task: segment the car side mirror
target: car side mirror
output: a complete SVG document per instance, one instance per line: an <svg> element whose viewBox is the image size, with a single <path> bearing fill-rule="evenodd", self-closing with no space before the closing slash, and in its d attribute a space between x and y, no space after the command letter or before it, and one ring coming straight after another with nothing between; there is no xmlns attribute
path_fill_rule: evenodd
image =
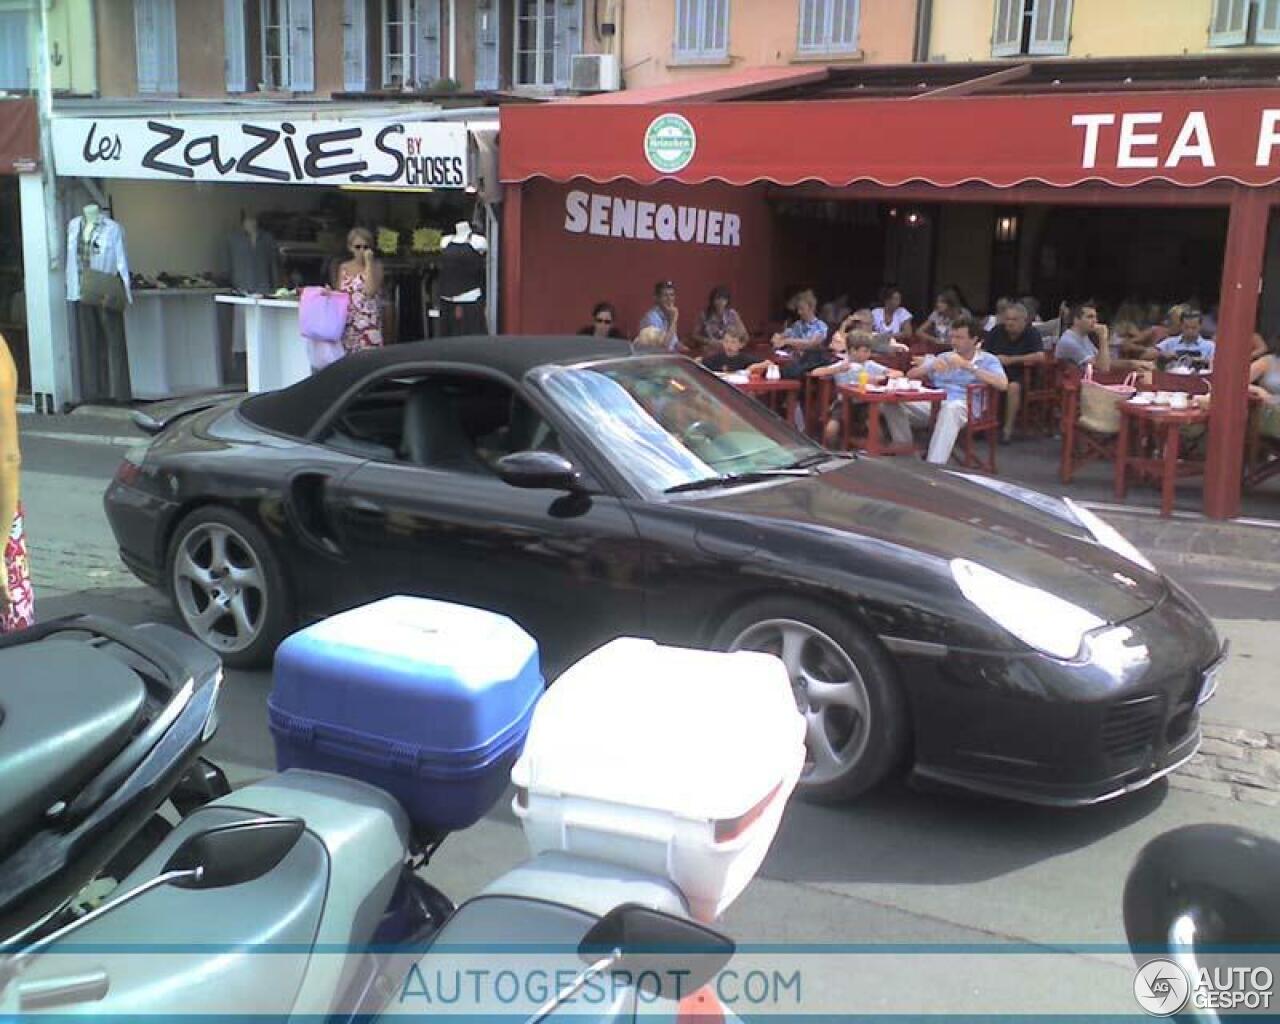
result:
<svg viewBox="0 0 1280 1024"><path fill-rule="evenodd" d="M510 454L498 459L495 469L502 480L513 487L528 489L554 490L576 493L581 491L583 487L580 474L570 461L558 453L546 451L525 451Z"/></svg>
<svg viewBox="0 0 1280 1024"><path fill-rule="evenodd" d="M164 868L164 873L179 875L169 883L180 888L205 890L233 886L264 876L276 867L294 847L305 829L305 821L297 818L262 818L209 828L186 838L170 857Z"/></svg>
<svg viewBox="0 0 1280 1024"><path fill-rule="evenodd" d="M579 946L579 958L591 964L608 958L610 972L626 971L635 979L647 973L660 979L665 987L669 979L680 978L680 989L686 994L697 990L714 978L733 956L736 948L733 940L698 923L638 904L626 904L613 909L589 931Z"/></svg>

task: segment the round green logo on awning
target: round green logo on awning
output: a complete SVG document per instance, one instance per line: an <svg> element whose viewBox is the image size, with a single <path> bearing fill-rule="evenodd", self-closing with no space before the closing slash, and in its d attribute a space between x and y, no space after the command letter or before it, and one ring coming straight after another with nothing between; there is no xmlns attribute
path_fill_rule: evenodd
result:
<svg viewBox="0 0 1280 1024"><path fill-rule="evenodd" d="M654 169L662 173L676 173L688 166L695 155L697 141L694 126L684 117L677 114L665 114L656 118L649 126L645 134L644 147L647 160Z"/></svg>

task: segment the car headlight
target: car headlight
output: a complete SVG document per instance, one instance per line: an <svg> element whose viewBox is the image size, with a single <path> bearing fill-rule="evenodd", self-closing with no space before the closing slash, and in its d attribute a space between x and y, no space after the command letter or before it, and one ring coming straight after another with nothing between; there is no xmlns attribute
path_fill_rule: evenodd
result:
<svg viewBox="0 0 1280 1024"><path fill-rule="evenodd" d="M1152 573L1157 573L1155 566L1129 541L1113 527L1091 511L1077 504L1069 498L1062 499L1074 516L1092 535L1096 541L1116 554L1136 564Z"/></svg>
<svg viewBox="0 0 1280 1024"><path fill-rule="evenodd" d="M1105 620L1092 613L1041 589L1018 582L977 563L960 558L951 560L952 575L961 591L970 602L997 624L1034 649L1063 660L1075 660L1080 656L1086 634L1105 625Z"/></svg>

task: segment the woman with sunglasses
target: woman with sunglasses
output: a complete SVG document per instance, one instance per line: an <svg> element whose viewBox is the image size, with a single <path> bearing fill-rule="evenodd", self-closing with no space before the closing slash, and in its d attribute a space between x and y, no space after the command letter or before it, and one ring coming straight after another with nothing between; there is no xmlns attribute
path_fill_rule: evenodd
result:
<svg viewBox="0 0 1280 1024"><path fill-rule="evenodd" d="M351 258L336 268L331 285L334 289L345 292L350 298L342 343L346 353L383 346L380 299L384 276L382 263L374 257L373 247L374 237L368 229L357 227L348 232L347 245Z"/></svg>
<svg viewBox="0 0 1280 1024"><path fill-rule="evenodd" d="M727 286L719 285L710 290L707 306L700 323L694 330L694 341L709 354L718 346L722 346L727 337L734 338L743 343L749 340L749 335L738 313L732 306L731 292Z"/></svg>
<svg viewBox="0 0 1280 1024"><path fill-rule="evenodd" d="M625 340L627 336L615 326L617 318L616 311L613 305L607 302L598 302L592 310L592 323L577 332L579 336L589 336L601 338L621 339Z"/></svg>

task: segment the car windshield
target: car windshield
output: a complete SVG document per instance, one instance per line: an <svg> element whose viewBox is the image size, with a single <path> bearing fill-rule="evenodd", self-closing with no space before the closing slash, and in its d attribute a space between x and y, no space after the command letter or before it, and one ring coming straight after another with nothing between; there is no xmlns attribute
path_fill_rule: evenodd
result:
<svg viewBox="0 0 1280 1024"><path fill-rule="evenodd" d="M550 399L599 445L600 450L637 489L651 496L703 482L732 481L808 465L823 458L822 450L755 401L688 360L661 356L632 358L574 367L549 367L537 373L537 382Z"/></svg>

